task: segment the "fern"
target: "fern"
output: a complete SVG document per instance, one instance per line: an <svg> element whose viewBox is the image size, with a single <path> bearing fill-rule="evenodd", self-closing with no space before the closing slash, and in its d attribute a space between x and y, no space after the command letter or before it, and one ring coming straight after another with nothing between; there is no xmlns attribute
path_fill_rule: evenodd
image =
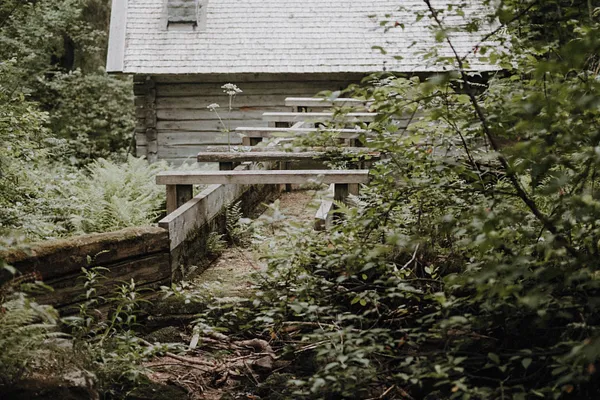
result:
<svg viewBox="0 0 600 400"><path fill-rule="evenodd" d="M11 299L2 303L0 313L0 363L0 384L5 385L13 383L22 378L27 373L29 364L39 359L41 350L45 348L44 341L51 337L57 337L63 335L57 332L57 312L49 306L42 306L32 301L24 294L19 292L12 295Z"/></svg>
<svg viewBox="0 0 600 400"><path fill-rule="evenodd" d="M251 237L251 227L243 217L243 214L241 208L241 202L238 201L226 209L226 229L227 235L232 244L243 247L246 247L250 245Z"/></svg>
<svg viewBox="0 0 600 400"><path fill-rule="evenodd" d="M206 250L209 255L218 255L222 253L226 248L226 243L223 239L223 235L216 232L212 232L207 236L206 246Z"/></svg>
<svg viewBox="0 0 600 400"><path fill-rule="evenodd" d="M162 187L155 184L155 175L167 167L166 163L149 164L146 160L130 156L125 164L119 165L103 159L96 160L89 168L90 176L76 188L74 195L80 205L78 210L70 217L76 233L104 232L134 226L152 224L160 214L164 203L164 195Z"/></svg>

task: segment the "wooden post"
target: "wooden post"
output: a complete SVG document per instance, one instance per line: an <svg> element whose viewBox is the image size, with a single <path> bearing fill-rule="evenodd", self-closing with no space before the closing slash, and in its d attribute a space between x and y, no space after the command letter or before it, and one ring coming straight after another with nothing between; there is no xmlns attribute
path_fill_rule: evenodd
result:
<svg viewBox="0 0 600 400"><path fill-rule="evenodd" d="M334 200L339 201L346 202L347 198L348 198L349 194L355 195L359 195L359 184L355 183L349 184L334 184Z"/></svg>
<svg viewBox="0 0 600 400"><path fill-rule="evenodd" d="M192 199L193 195L193 185L166 185L167 201L167 214L171 213L184 204L188 201Z"/></svg>
<svg viewBox="0 0 600 400"><path fill-rule="evenodd" d="M242 139L242 145L245 146L255 146L262 142L263 138L259 137L250 137L244 136Z"/></svg>
<svg viewBox="0 0 600 400"><path fill-rule="evenodd" d="M279 169L282 170L289 170L291 165L292 164L288 161L280 161L279 164ZM284 190L287 192L291 192L292 190L292 185L290 184L283 184L282 186L281 184L280 190Z"/></svg>
<svg viewBox="0 0 600 400"><path fill-rule="evenodd" d="M345 201L349 194L349 184L337 184L337 182L334 186L334 200L339 201Z"/></svg>

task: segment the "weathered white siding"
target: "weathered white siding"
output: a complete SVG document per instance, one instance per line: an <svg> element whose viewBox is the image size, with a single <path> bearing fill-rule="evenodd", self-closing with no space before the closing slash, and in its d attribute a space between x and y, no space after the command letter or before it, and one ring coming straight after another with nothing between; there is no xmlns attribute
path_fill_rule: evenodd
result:
<svg viewBox="0 0 600 400"><path fill-rule="evenodd" d="M290 111L290 107L285 107L285 97L311 97L324 90L333 91L343 89L350 83L359 82L362 74L291 74L263 75L254 74L250 75L199 75L136 77L136 100L138 121L137 138L137 156L146 155L150 160L161 159L178 164L186 160L193 161L195 155L210 145L228 144L228 134L223 133L223 126L215 112L209 110L207 106L216 102L221 106L217 109L224 123L232 130L240 126L268 126L268 123L262 120L262 113L268 111ZM229 99L221 87L224 83L234 83L244 91L235 97L232 112L227 111ZM235 133L231 133L231 144L241 144L241 138Z"/></svg>

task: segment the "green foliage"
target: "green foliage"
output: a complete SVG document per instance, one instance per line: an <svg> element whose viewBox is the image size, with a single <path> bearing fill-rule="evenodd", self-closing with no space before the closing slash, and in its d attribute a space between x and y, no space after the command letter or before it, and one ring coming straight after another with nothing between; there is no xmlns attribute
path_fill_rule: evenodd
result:
<svg viewBox="0 0 600 400"><path fill-rule="evenodd" d="M78 307L78 315L65 318L64 322L71 328L73 335L73 348L80 359L88 360L87 368L94 372L98 378L101 392L117 396L137 385L145 379L145 374L150 371L142 364L157 354L169 350L172 346L146 343L135 334L143 303L149 303L141 297L141 291L133 280L117 285L110 297L100 296L107 279L103 276L104 268L95 267L88 269L82 268L82 278L86 291ZM108 318L104 318L100 308L109 309Z"/></svg>
<svg viewBox="0 0 600 400"><path fill-rule="evenodd" d="M227 242L223 239L223 235L216 232L210 232L207 238L206 245L207 253L210 255L218 255L222 253L227 247Z"/></svg>
<svg viewBox="0 0 600 400"><path fill-rule="evenodd" d="M53 133L61 138L69 139L71 149L71 156L79 160L92 159L98 157L114 157L113 152L126 149L131 141L134 124L134 114L133 95L131 79L122 79L108 75L102 67L92 73L83 74L79 69L66 73L58 73L43 81L44 85L44 98L46 102L45 106L50 112L49 126Z"/></svg>
<svg viewBox="0 0 600 400"><path fill-rule="evenodd" d="M75 232L85 233L98 232L104 232L134 226L148 225L154 222L164 208L164 195L163 188L155 184L155 175L168 167L165 163L159 163L149 164L146 160L129 156L127 162L123 164L118 164L102 159L95 161L88 167L89 177L79 183L73 188L72 197L77 200L77 205L74 209L71 219Z"/></svg>
<svg viewBox="0 0 600 400"><path fill-rule="evenodd" d="M12 190L0 194L0 203L5 205L0 212L0 224L5 232L20 231L33 240L68 236L77 234L112 231L127 227L153 224L164 209L164 191L154 182L156 173L167 168L166 164L162 163L149 164L146 160L130 156L124 164L101 159L90 164L84 171L61 164L40 161L36 169L23 169L15 171L7 185L12 184Z"/></svg>
<svg viewBox="0 0 600 400"><path fill-rule="evenodd" d="M131 139L133 124L133 97L131 80L108 76L103 69L107 36L109 2L105 0L58 0L20 1L7 0L0 7L0 88L8 97L0 97L0 106L11 108L15 121L26 119L31 113L48 114L38 120L37 124L50 130L46 136L69 139L69 151L59 153L60 157L76 162L100 156L106 157L125 148ZM20 110L10 103L20 96L29 100L28 107ZM0 135L4 134L4 127L0 126Z"/></svg>
<svg viewBox="0 0 600 400"><path fill-rule="evenodd" d="M25 375L33 363L38 361L40 351L48 347L43 342L50 337L57 337L61 335L57 330L58 315L55 310L48 306L42 306L33 301L20 291L12 294L2 301L0 305L0 345L2 349L0 353L0 387L15 383Z"/></svg>
<svg viewBox="0 0 600 400"><path fill-rule="evenodd" d="M599 154L600 86L600 28L595 12L584 3L547 2L541 3L503 2L495 14L509 23L511 54L503 54L499 49L482 49L478 56L505 69L486 76L468 71L466 58L440 58L436 48L427 56L454 71L427 77L372 76L346 93L374 101L370 107L381 115L369 126L378 136L364 145L390 155L372 169L372 182L363 191L356 208L341 208L342 221L323 234L288 227L287 238L267 246L268 272L261 277L252 308L260 313L253 321L239 319L236 324L270 336L287 349L284 356L293 361L289 369L296 377L287 383L290 399L391 398L496 399L598 399L598 368L600 361L600 283L599 276L600 234ZM443 19L457 10L436 10L432 7L419 18L427 16L442 45L453 41L445 29ZM403 129L394 120L404 116L414 123Z"/></svg>
<svg viewBox="0 0 600 400"><path fill-rule="evenodd" d="M231 243L237 246L246 247L250 245L252 231L248 219L244 218L241 208L241 202L238 201L230 206L226 210L226 228L227 236Z"/></svg>

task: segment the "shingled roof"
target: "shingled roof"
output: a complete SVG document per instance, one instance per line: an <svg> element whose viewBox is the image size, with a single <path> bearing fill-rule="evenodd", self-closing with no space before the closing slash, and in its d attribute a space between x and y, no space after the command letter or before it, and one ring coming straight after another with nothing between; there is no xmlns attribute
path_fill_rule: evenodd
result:
<svg viewBox="0 0 600 400"><path fill-rule="evenodd" d="M426 9L423 0L200 0L203 23L186 31L167 28L168 22L167 0L113 0L109 54L107 69L112 72L148 74L239 73L320 73L343 72L367 73L385 70L400 72L427 72L441 70L441 66L423 58L422 53L436 46L440 46L440 56L453 56L447 44L437 43L430 28L432 21L426 16L417 22L413 12ZM461 55L471 52L486 30L475 33L467 33L463 30L450 33L453 44ZM444 14L444 23L450 27L460 27L467 21L456 13ZM497 68L477 61L477 57L471 57L471 69L483 71ZM405 25L385 32L379 22L382 18ZM472 6L466 9L467 18L481 13L480 2L471 0ZM433 0L434 6L444 8L453 0ZM385 55L372 46L380 46L389 52ZM397 10L399 5L405 8L401 11Z"/></svg>

